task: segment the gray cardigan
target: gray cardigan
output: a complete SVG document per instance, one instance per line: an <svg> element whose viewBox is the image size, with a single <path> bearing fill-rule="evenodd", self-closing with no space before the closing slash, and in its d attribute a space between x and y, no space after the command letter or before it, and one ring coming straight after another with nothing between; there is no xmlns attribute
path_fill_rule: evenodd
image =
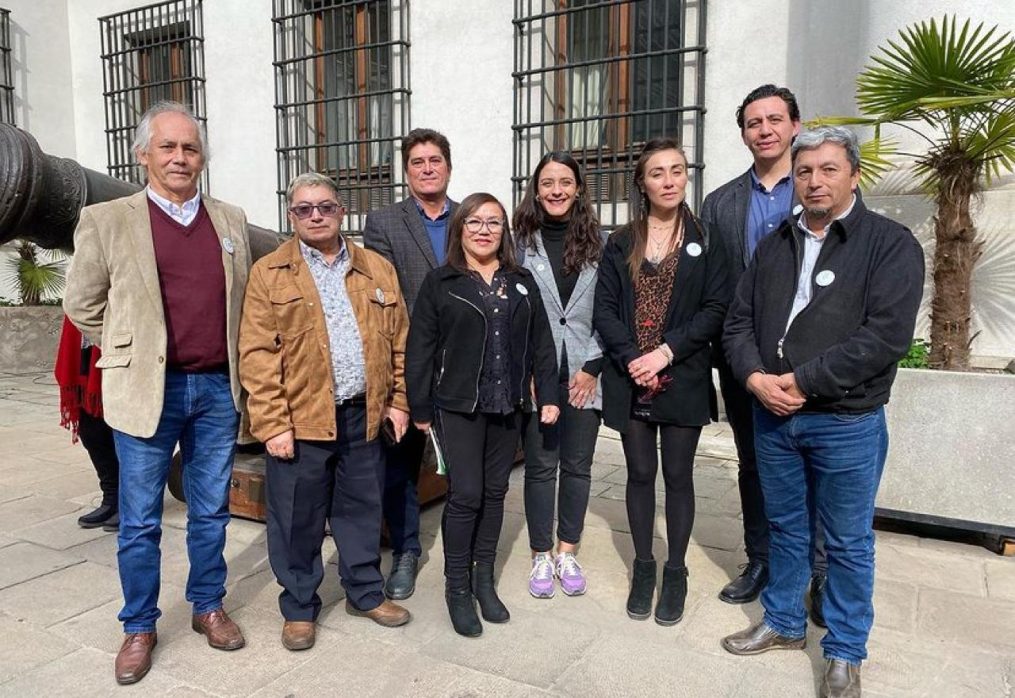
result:
<svg viewBox="0 0 1015 698"><path fill-rule="evenodd" d="M539 287L556 347L558 366L561 358L563 345L567 345L568 375L572 375L588 361L602 357L603 353L600 338L592 325L598 264L585 266L581 271L566 308L562 305L555 277L542 242L542 236L537 232L534 237L537 249L525 248L521 265L530 271ZM594 400L585 405L585 409L602 409L602 386L599 380Z"/></svg>

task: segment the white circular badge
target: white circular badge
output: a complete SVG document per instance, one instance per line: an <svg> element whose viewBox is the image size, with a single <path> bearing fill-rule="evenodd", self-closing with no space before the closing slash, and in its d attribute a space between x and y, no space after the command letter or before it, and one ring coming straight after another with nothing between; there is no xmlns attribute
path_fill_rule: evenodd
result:
<svg viewBox="0 0 1015 698"><path fill-rule="evenodd" d="M229 254L234 254L234 246L232 240L227 237L222 239L222 245L225 250Z"/></svg>
<svg viewBox="0 0 1015 698"><path fill-rule="evenodd" d="M375 291L375 295L379 303L383 305L385 301L385 295L382 289L378 287Z"/></svg>
<svg viewBox="0 0 1015 698"><path fill-rule="evenodd" d="M820 286L825 287L829 286L835 280L835 275L833 271L829 270L823 270L817 274L815 278L815 283Z"/></svg>
<svg viewBox="0 0 1015 698"><path fill-rule="evenodd" d="M518 292L519 293L524 296L528 296L528 290L522 283L517 283L515 287Z"/></svg>
<svg viewBox="0 0 1015 698"><path fill-rule="evenodd" d="M696 242L692 242L687 245L686 251L688 255L692 257L697 257L701 255L702 251L702 247Z"/></svg>
<svg viewBox="0 0 1015 698"><path fill-rule="evenodd" d="M545 265L541 263L537 265L536 269L541 272L545 270Z"/></svg>
<svg viewBox="0 0 1015 698"><path fill-rule="evenodd" d="M795 205L792 210L792 215L795 216L799 216L803 211L803 206L800 204Z"/></svg>

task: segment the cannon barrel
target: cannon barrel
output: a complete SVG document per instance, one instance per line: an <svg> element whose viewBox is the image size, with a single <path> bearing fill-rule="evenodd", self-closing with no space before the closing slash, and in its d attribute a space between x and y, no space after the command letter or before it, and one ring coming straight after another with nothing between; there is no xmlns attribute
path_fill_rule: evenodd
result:
<svg viewBox="0 0 1015 698"><path fill-rule="evenodd" d="M73 250L73 235L82 207L130 195L140 190L140 186L83 167L74 160L45 154L32 134L7 124L0 124L0 244L17 238L28 240L48 249L60 248L69 251ZM251 224L248 228L253 257L257 259L278 246L278 233Z"/></svg>

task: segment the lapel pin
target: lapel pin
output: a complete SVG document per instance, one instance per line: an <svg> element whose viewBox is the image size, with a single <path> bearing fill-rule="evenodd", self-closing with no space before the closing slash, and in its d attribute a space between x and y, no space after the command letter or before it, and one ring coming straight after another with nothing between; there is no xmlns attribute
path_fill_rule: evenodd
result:
<svg viewBox="0 0 1015 698"><path fill-rule="evenodd" d="M234 254L235 249L232 240L225 236L222 240L222 245L225 251L230 255Z"/></svg>
<svg viewBox="0 0 1015 698"><path fill-rule="evenodd" d="M696 242L692 242L687 245L686 251L688 255L692 257L697 257L701 255L702 251L702 247Z"/></svg>
<svg viewBox="0 0 1015 698"><path fill-rule="evenodd" d="M382 289L378 287L375 291L375 295L379 303L383 305L385 301L385 295Z"/></svg>
<svg viewBox="0 0 1015 698"><path fill-rule="evenodd" d="M792 210L792 215L795 216L799 216L803 211L803 206L800 204L795 205Z"/></svg>
<svg viewBox="0 0 1015 698"><path fill-rule="evenodd" d="M817 274L815 278L815 283L822 287L827 287L834 281L835 275L833 271L829 270L823 270Z"/></svg>
<svg viewBox="0 0 1015 698"><path fill-rule="evenodd" d="M523 296L527 296L529 292L527 288L523 284L518 282L515 287L518 293Z"/></svg>

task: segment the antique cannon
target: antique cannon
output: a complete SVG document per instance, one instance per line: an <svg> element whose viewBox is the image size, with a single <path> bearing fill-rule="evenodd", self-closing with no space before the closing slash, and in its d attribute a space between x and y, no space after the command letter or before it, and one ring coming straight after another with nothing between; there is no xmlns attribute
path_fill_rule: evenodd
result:
<svg viewBox="0 0 1015 698"><path fill-rule="evenodd" d="M0 244L22 238L45 248L73 251L73 233L83 207L139 192L139 185L114 178L83 167L74 160L45 154L31 134L6 124L0 124ZM263 448L258 444L239 445L230 491L230 510L235 515L264 521ZM428 502L443 496L446 486L443 479L436 475L432 453L425 455L420 480L420 502ZM254 260L276 249L280 236L275 231L249 225L249 236ZM184 501L181 464L178 455L170 472L169 489L175 498Z"/></svg>

